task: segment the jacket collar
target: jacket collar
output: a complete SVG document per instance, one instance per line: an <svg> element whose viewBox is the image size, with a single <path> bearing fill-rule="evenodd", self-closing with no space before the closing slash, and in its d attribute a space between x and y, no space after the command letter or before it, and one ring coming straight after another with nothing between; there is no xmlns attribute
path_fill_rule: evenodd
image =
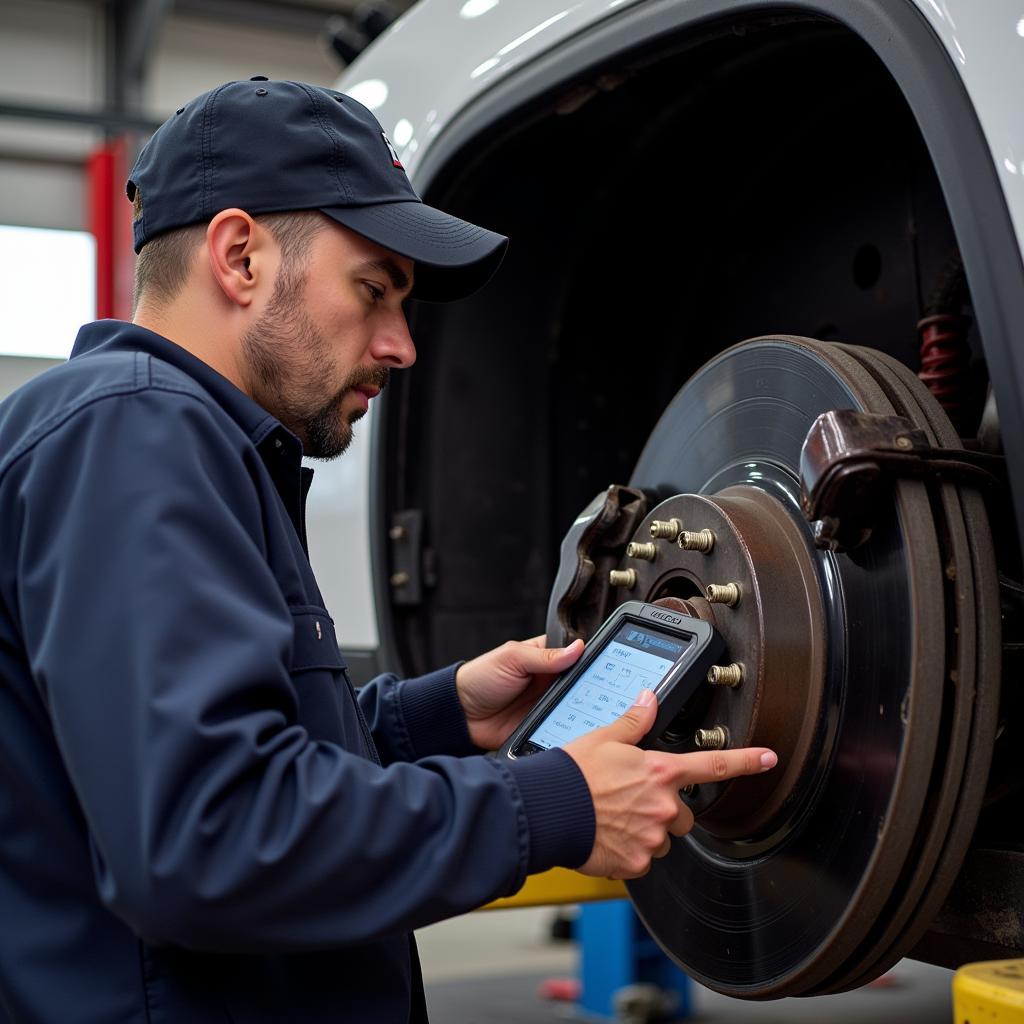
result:
<svg viewBox="0 0 1024 1024"><path fill-rule="evenodd" d="M285 429L279 421L223 376L203 361L179 345L148 329L123 321L108 319L86 324L80 329L71 353L71 359L93 352L126 350L146 352L178 368L196 380L238 424L257 445L276 427ZM297 444L298 439L288 432Z"/></svg>
<svg viewBox="0 0 1024 1024"><path fill-rule="evenodd" d="M209 365L179 345L148 329L123 321L109 319L86 324L79 330L70 358L79 358L95 352L122 351L143 351L182 370L196 381L247 434L261 456L287 509L304 547L306 543L304 505L313 474L313 470L302 466L302 445L298 438L276 418Z"/></svg>

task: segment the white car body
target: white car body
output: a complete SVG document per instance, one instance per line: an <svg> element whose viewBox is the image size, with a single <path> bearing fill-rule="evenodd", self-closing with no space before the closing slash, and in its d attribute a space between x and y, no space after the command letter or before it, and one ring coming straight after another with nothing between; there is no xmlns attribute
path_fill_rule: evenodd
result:
<svg viewBox="0 0 1024 1024"><path fill-rule="evenodd" d="M1008 0L979 4L964 0L897 0L888 3L810 2L781 5L730 0L442 0L422 0L384 34L342 77L337 86L369 105L391 137L414 184L422 193L443 161L440 152L482 105L514 93L522 71L545 61L549 68L577 60L588 46L613 50L615 43L601 42L617 30L633 41L672 23L679 31L704 19L794 6L850 23L856 32L871 21L875 48L893 44L888 17L916 12L934 32L935 60L943 49L979 123L1015 238L1015 256L1019 262L1024 238L1024 122L1018 105L1024 86L1024 9ZM381 646L380 605L385 568L373 566L371 538L387 529L387 523L371 521L371 475L380 458L373 411L360 426L352 450L340 461L320 470L310 507L312 548L328 602L335 611L341 644L349 652L374 652ZM1020 436L1021 353L1007 349L990 361L1005 436ZM903 63L899 50L881 54L906 96L919 92L918 105L931 102L920 89L919 54ZM986 231L981 212L967 207L959 215L958 234ZM993 336L992 321L1011 317L1004 303L994 302L983 328ZM597 154L581 153L579 163L566 173L587 175L587 162ZM981 302L976 256L968 274ZM828 160L822 160L821 175L829 174ZM1013 474L1019 500L1020 474Z"/></svg>

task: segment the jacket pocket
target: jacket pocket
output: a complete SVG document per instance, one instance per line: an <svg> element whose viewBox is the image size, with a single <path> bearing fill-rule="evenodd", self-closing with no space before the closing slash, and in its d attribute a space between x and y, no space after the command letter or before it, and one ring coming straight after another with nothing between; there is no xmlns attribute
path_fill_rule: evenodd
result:
<svg viewBox="0 0 1024 1024"><path fill-rule="evenodd" d="M293 606L291 610L294 628L290 673L299 701L299 719L311 737L336 743L353 752L380 763L368 728L347 675L347 666L339 650L332 620L326 610L317 606Z"/></svg>
<svg viewBox="0 0 1024 1024"><path fill-rule="evenodd" d="M336 639L333 622L325 609L314 606L296 606L291 608L294 630L292 658L290 669L292 675L314 671L324 671L332 673L340 673L346 670L347 666L340 653Z"/></svg>

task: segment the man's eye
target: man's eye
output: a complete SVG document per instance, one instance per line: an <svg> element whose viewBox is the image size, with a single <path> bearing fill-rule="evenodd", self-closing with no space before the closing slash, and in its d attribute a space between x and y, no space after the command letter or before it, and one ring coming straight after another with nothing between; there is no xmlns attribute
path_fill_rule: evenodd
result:
<svg viewBox="0 0 1024 1024"><path fill-rule="evenodd" d="M384 291L368 282L364 282L373 302L379 302L384 296Z"/></svg>

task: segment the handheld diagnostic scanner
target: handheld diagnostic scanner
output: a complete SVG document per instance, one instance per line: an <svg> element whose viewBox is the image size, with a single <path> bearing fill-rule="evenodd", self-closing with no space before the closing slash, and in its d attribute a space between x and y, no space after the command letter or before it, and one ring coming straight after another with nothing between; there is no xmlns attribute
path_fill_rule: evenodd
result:
<svg viewBox="0 0 1024 1024"><path fill-rule="evenodd" d="M633 705L642 688L654 691L659 708L654 725L640 745L645 747L655 742L705 680L709 667L719 659L724 647L722 639L708 622L656 605L631 600L618 607L594 635L578 662L556 680L511 736L499 754L513 759L564 745L594 729L610 724Z"/></svg>

